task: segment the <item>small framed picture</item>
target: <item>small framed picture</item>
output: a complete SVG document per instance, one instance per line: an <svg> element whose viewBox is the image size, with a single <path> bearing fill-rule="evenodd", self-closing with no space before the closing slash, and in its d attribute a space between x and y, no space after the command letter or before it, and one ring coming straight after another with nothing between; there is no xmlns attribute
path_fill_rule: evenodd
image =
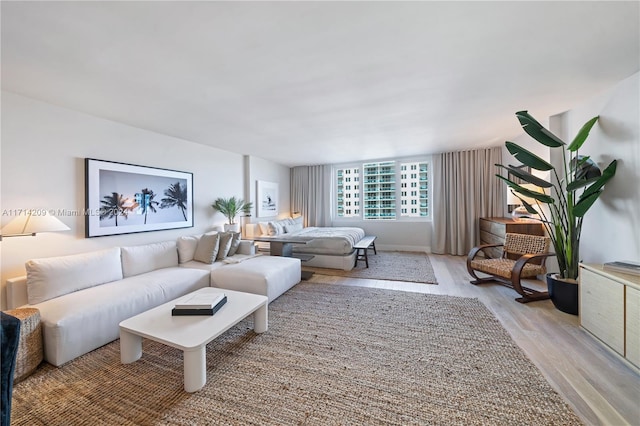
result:
<svg viewBox="0 0 640 426"><path fill-rule="evenodd" d="M277 183L262 181L257 181L257 217L273 217L278 215L278 185Z"/></svg>

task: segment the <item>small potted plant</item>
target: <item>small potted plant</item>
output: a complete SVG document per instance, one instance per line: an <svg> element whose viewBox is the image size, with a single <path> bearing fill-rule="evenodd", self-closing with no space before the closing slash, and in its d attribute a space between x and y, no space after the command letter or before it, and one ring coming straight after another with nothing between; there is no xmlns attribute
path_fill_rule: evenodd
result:
<svg viewBox="0 0 640 426"><path fill-rule="evenodd" d="M558 171L552 164L513 142L505 142L506 148L518 160L532 169L550 172L550 181L542 179L516 166L496 165L508 170L511 175L544 189L544 193L530 190L500 175L495 175L505 181L511 190L522 202L529 213L539 214L554 247L560 272L547 274L547 283L550 297L555 306L561 311L578 315L578 288L577 283L580 258L579 254L581 229L584 215L603 192L605 184L615 175L618 160L614 160L602 171L589 156L578 155L578 151L586 140L591 129L598 120L597 116L585 123L569 146L544 127L526 111L519 111L516 115L523 129L538 142L553 149L561 149L564 166ZM548 205L548 214L541 207L537 210L525 200L533 198L539 208L541 203Z"/></svg>
<svg viewBox="0 0 640 426"><path fill-rule="evenodd" d="M213 209L223 214L228 219L228 223L224 225L225 232L226 231L240 232L240 224L235 222L235 219L241 211L246 214L249 214L252 207L252 203L234 197L226 198L218 197L212 205Z"/></svg>

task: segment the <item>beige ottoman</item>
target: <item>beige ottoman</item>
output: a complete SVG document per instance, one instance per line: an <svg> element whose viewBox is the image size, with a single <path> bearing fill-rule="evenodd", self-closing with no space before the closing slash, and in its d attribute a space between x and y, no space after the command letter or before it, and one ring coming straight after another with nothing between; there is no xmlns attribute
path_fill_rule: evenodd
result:
<svg viewBox="0 0 640 426"><path fill-rule="evenodd" d="M17 309L5 311L6 314L16 317L20 320L20 334L14 376L14 384L19 382L31 374L39 365L43 359L43 348L42 329L39 310L34 308L21 308Z"/></svg>

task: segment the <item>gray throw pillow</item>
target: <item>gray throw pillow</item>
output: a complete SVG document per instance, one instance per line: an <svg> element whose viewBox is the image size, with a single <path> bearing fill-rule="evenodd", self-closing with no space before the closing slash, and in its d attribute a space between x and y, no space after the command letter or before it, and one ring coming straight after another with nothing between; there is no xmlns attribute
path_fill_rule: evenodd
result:
<svg viewBox="0 0 640 426"><path fill-rule="evenodd" d="M231 256L235 255L240 244L241 236L242 235L238 232L234 232L232 238L230 247L227 256Z"/></svg>
<svg viewBox="0 0 640 426"><path fill-rule="evenodd" d="M227 257L230 247L232 243L233 233L231 232L223 232L219 234L220 236L219 248L217 256L217 260L222 260Z"/></svg>
<svg viewBox="0 0 640 426"><path fill-rule="evenodd" d="M200 239L197 246L196 251L194 255L194 260L209 264L214 263L217 257L219 249L220 237L221 236L217 233L213 234L204 234Z"/></svg>

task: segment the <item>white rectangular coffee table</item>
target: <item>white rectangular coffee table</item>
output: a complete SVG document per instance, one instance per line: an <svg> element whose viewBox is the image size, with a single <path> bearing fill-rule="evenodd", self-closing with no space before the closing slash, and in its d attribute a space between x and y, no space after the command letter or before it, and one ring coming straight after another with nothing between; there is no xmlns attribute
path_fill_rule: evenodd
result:
<svg viewBox="0 0 640 426"><path fill-rule="evenodd" d="M181 350L183 351L184 375L184 389L188 392L194 392L202 388L206 382L206 345L220 335L251 314L254 315L254 331L259 334L268 330L268 300L266 296L208 287L201 289L123 321L119 324L120 330L121 363L132 363L142 356L142 337L147 338ZM174 306L194 294L202 292L219 293L224 292L228 298L226 304L212 316L172 316L171 311Z"/></svg>

